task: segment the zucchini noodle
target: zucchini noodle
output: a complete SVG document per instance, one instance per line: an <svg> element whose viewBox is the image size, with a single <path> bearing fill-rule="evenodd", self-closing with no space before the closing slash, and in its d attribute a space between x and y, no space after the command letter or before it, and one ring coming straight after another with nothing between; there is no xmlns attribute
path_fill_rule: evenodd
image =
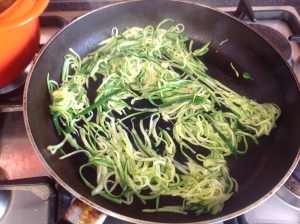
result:
<svg viewBox="0 0 300 224"><path fill-rule="evenodd" d="M172 20L168 19L158 24L156 28L152 26L127 28L124 32L119 32L117 28L112 29L111 37L102 41L96 51L82 58L72 49L70 54L65 55L60 85L47 77L47 84L52 103L49 107L53 118L53 122L58 135L64 135L63 141L57 145L49 146L48 149L52 154L62 152L61 160L81 152L89 158L87 163L81 165L79 172L83 181L91 190L91 195L99 195L118 204L130 204L139 198L145 205L148 200L156 200L155 208L144 208L143 212L171 212L185 214L192 212L198 215L205 213L215 214L221 211L225 202L238 188L237 182L230 176L225 157L232 155L247 153L249 140L258 144L258 138L263 135L268 135L276 125L276 121L280 115L280 109L277 105L270 103L261 104L238 94L206 74L208 68L201 62L200 57L209 51L210 40L199 49L193 50L193 42L183 34L185 25L180 24L164 29L165 23ZM182 202L175 206L160 206L160 201L169 196L182 198ZM93 183L86 179L83 171L90 167L95 169L95 179ZM89 90L89 82L97 82L99 78L100 83L96 90ZM65 153L62 148L68 143L73 147L75 151ZM96 95L95 99L89 99L87 92L95 91ZM176 160L179 153L185 160Z"/></svg>

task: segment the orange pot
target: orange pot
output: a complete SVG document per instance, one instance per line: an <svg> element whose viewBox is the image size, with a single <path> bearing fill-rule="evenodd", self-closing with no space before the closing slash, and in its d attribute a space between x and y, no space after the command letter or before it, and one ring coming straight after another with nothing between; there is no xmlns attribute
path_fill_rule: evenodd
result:
<svg viewBox="0 0 300 224"><path fill-rule="evenodd" d="M38 49L40 38L40 31L39 16L45 9L49 2L49 0L17 0L16 2L0 15L0 60L0 88L2 88L18 77L30 63Z"/></svg>

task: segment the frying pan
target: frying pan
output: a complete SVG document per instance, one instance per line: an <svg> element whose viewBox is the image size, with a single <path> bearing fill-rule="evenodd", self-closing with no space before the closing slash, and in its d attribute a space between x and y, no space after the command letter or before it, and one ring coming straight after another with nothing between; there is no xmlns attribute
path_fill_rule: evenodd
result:
<svg viewBox="0 0 300 224"><path fill-rule="evenodd" d="M110 5L91 12L75 20L53 37L42 50L34 63L33 68L26 81L24 96L24 118L28 134L35 151L52 176L64 187L76 197L93 207L111 216L133 222L193 223L198 222L215 222L231 218L247 211L259 204L275 192L284 182L292 172L299 159L300 127L300 101L299 86L295 75L290 67L279 51L267 40L250 27L240 20L215 9L200 4L177 1L153 1L130 1ZM127 27L136 26L144 27L151 24L155 26L165 18L173 18L174 24L181 23L185 25L184 33L194 40L195 49L209 40L213 41L208 53L202 57L203 62L207 65L209 74L240 94L262 103L269 102L278 104L282 110L282 114L277 122L277 126L269 135L259 138L259 145L250 142L249 150L245 155L231 156L227 157L230 175L236 179L239 184L239 190L226 202L223 210L215 215L206 214L198 216L192 214L186 215L163 213L143 213L140 209L145 206L137 199L132 205L117 205L99 196L92 196L90 191L81 180L78 170L80 165L88 160L84 156L77 154L62 161L58 159L60 155L51 155L46 149L47 145L59 143L62 139L56 135L49 110L50 100L46 84L46 75L50 73L50 79L60 80L63 56L69 52L69 48L73 48L81 57L93 51L96 45L102 40L109 37L112 28L116 27L121 31ZM235 75L230 63L239 71L245 71L251 74L254 80L244 79ZM87 173L89 181L93 181L95 174L92 170ZM154 202L148 202L146 207L155 207ZM168 198L168 203L174 204L177 200ZM221 41L229 40L220 45Z"/></svg>

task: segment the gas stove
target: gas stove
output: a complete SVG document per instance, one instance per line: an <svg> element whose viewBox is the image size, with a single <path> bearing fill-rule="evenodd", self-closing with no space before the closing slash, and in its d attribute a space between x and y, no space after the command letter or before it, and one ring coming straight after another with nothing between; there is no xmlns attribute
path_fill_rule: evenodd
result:
<svg viewBox="0 0 300 224"><path fill-rule="evenodd" d="M29 65L16 81L0 90L0 180L6 180L15 181L11 186L5 185L0 186L0 208L0 223L6 224L15 223L52 223L65 212L74 198L74 197L55 181L44 167L36 155L29 141L23 120L22 107L22 97L24 82L31 65ZM290 36L300 34L300 18L295 8L288 6L260 6L262 7L252 7L256 21L249 15L243 19L268 38L280 49L294 70L299 81L300 79L300 47L298 43L288 40ZM274 194L262 203L244 214L232 220L225 221L220 223L300 223L300 170L300 165L298 165L289 180ZM93 9L104 5L110 2L94 1L90 4L85 1L76 1L68 6L67 1L57 1L55 5L50 3L49 9L40 16L41 26L41 46L45 44L53 35L73 20ZM236 7L221 7L217 9L230 14L236 14ZM103 223L129 223L109 216ZM60 3L63 9L59 8Z"/></svg>

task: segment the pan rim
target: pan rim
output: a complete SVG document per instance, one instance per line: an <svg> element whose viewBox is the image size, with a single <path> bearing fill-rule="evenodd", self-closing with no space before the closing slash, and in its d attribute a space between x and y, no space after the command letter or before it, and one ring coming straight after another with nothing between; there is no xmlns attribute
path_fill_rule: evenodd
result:
<svg viewBox="0 0 300 224"><path fill-rule="evenodd" d="M121 219L133 222L144 223L158 223L154 222L144 221L118 214L118 213L111 211L85 198L81 194L65 183L52 169L41 154L34 140L29 123L28 117L28 113L27 102L28 96L27 96L30 80L36 64L43 53L49 44L65 29L80 19L105 8L110 7L121 4L127 4L133 2L141 2L144 0L132 0L134 1L119 2L110 4L91 11L79 17L70 23L53 36L45 45L40 51L35 59L25 83L23 99L23 110L26 130L30 141L33 147L39 158L45 167L52 176L65 188L73 195L80 200L81 200L90 206L108 215ZM271 191L259 200L252 204L229 215L223 216L222 217L209 220L211 222L215 222L227 220L246 212L259 205L260 204L276 192L284 183L288 178L292 172L295 168L299 160L300 156L300 149L299 147L298 154L288 172L277 185L273 187ZM265 37L259 33L253 28L246 23L233 16L218 9L202 4L187 1L177 0L170 0L170 2L179 2L183 3L192 4L212 10L227 16L248 27L258 35L264 39L268 44L270 44L281 57L288 67L293 75L299 89L300 89L300 85L295 73L282 54L273 43L272 43Z"/></svg>

